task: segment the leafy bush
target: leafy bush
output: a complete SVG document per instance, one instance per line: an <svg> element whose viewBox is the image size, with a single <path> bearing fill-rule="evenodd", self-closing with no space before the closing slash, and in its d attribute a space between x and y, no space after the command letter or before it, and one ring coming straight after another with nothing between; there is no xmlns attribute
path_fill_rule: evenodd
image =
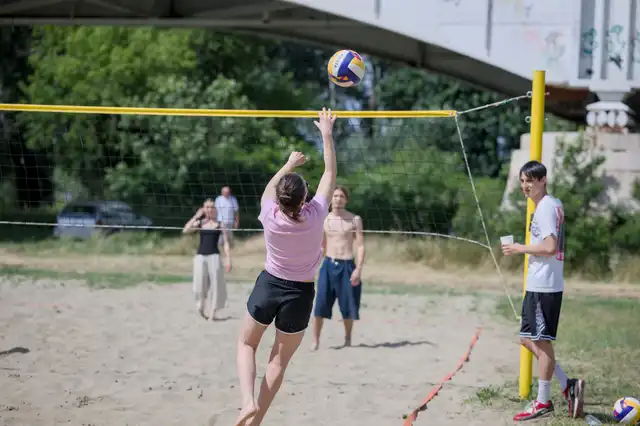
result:
<svg viewBox="0 0 640 426"><path fill-rule="evenodd" d="M632 278L633 256L640 253L640 214L632 212L622 206L602 202L604 186L601 171L605 157L593 149L586 135L582 134L573 141L559 140L553 166L554 174L549 186L549 192L563 202L566 222L566 249L565 266L567 275L578 274L586 278L599 279L615 276L627 279ZM508 195L516 208L512 210L500 210L504 182L480 177L475 181L478 195L491 241L491 245L497 248L499 235L514 235L516 241L525 241L525 218L526 204L519 188ZM486 240L474 198L461 199L453 223L458 235L485 243ZM522 267L522 259L514 259L501 259L501 264L509 269Z"/></svg>
<svg viewBox="0 0 640 426"><path fill-rule="evenodd" d="M457 207L457 195L460 189L459 179L465 177L454 169L453 165L460 164L459 156L454 153L443 153L434 148L414 149L407 145L401 150L396 151L390 162L371 169L361 169L348 177L347 183L352 189L350 208L360 213L368 229L390 229L394 230L432 232L447 235L451 229L451 222ZM440 161L432 161L436 157Z"/></svg>

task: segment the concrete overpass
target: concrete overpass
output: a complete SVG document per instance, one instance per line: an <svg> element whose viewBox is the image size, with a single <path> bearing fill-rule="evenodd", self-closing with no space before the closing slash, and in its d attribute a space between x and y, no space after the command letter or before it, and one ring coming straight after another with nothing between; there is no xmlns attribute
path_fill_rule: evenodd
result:
<svg viewBox="0 0 640 426"><path fill-rule="evenodd" d="M640 85L640 44L634 43L640 36L636 26L638 12L637 1L575 0L407 0L63 0L0 0L0 25L71 24L96 25L148 25L170 27L207 27L220 30L288 38L342 48L347 47L369 54L449 75L507 95L521 94L529 90L533 69L546 69L550 93L548 109L568 118L584 121L586 104L597 100L595 93L620 93L635 111L640 111L640 97L631 92Z"/></svg>

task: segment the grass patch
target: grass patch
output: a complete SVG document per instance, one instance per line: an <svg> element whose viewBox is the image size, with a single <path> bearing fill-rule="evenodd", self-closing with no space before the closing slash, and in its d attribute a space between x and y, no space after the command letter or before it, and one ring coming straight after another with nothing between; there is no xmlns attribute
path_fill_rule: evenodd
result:
<svg viewBox="0 0 640 426"><path fill-rule="evenodd" d="M92 238L88 239L58 238L51 238L27 240L18 244L3 242L0 246L14 253L69 254L129 254L133 255L148 254L193 254L197 248L197 240L195 234L185 235L178 233L174 236L168 236L160 232L153 232L135 231L133 232L121 232L106 236L98 234Z"/></svg>
<svg viewBox="0 0 640 426"><path fill-rule="evenodd" d="M190 282L192 275L169 274L163 273L143 273L76 271L58 271L41 268L33 268L18 266L0 265L0 276L15 277L27 277L33 279L74 280L83 280L90 288L99 289L107 288L114 289L123 289L144 283L165 284L172 284ZM477 293L464 292L446 288L425 286L418 286L402 284L367 284L367 292L373 294L404 295L408 294L423 295L454 296L478 296ZM227 279L228 285L239 281L247 284L248 280Z"/></svg>
<svg viewBox="0 0 640 426"><path fill-rule="evenodd" d="M113 272L88 272L66 271L56 271L44 269L26 268L15 266L0 266L0 276L21 276L36 279L75 280L81 280L86 282L89 287L97 289L106 288L119 289L134 286L146 282L152 282L156 284L172 284L190 281L192 277L188 276L166 274L144 273L137 274Z"/></svg>
<svg viewBox="0 0 640 426"><path fill-rule="evenodd" d="M638 282L638 277L640 277L640 262L638 256L626 255L621 258L615 265L613 268L613 276L612 278L614 281L627 283L634 282Z"/></svg>
<svg viewBox="0 0 640 426"><path fill-rule="evenodd" d="M59 239L51 237L52 228L48 227L38 227L0 226L0 232L8 231L0 241L0 248L10 253L36 255L62 255L66 254L83 255L177 255L191 256L197 250L198 236L194 234L184 235L178 231L164 232L121 232L106 236L98 236L85 240L65 238ZM420 265L435 270L495 273L495 266L489 250L477 244L437 237L408 237L369 235L365 238L367 262ZM638 256L625 256L614 264L610 279L618 283L631 283L640 281L640 263ZM234 253L241 256L248 254L264 255L264 245L262 232L239 232L235 234L236 243ZM520 272L523 266L523 256L503 257L497 245L492 249L503 271ZM580 271L576 271L571 278L583 278ZM13 238L22 231L26 231L17 238ZM42 233L46 233L48 237L42 238Z"/></svg>
<svg viewBox="0 0 640 426"><path fill-rule="evenodd" d="M483 406L487 407L494 406L498 402L502 401L506 396L506 391L504 387L500 387L491 385L490 386L479 389L475 394L473 398L470 399L470 402L476 402Z"/></svg>
<svg viewBox="0 0 640 426"><path fill-rule="evenodd" d="M558 361L570 377L582 377L586 380L585 412L595 415L605 423L615 423L611 418L613 404L619 398L625 396L638 396L637 375L627 373L635 370L637 361L640 357L640 335L638 327L640 323L640 312L637 301L620 299L605 299L593 297L566 297L563 302L560 326L558 332L558 339L554 344ZM518 396L517 379L504 385L504 392L498 393L485 389L479 390L475 399L480 403L490 400L503 406L514 413L524 405L513 398ZM566 414L566 406L562 400L559 385L554 378L551 392L556 411L551 423L555 425L571 425L584 424L584 419L569 419ZM498 305L498 312L502 318L512 320L512 311L507 302L503 300ZM534 398L537 392L537 366L534 358L534 370L533 387L531 397Z"/></svg>

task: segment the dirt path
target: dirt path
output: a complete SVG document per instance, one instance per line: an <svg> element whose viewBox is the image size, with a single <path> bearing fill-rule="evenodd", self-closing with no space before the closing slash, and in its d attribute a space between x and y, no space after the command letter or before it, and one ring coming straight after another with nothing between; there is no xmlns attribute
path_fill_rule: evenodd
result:
<svg viewBox="0 0 640 426"><path fill-rule="evenodd" d="M90 290L80 283L24 280L20 283L0 278L0 352L17 347L28 349L28 353L15 352L0 358L1 420L8 425L42 425L61 424L84 425L205 425L214 410L234 410L239 402L235 365L235 345L239 324L250 285L230 285L230 320L209 324L195 315L189 285L158 286L146 284L124 290ZM495 300L478 296L450 297L439 295L385 295L364 293L363 319L356 326L354 348L336 349L343 339L340 321L327 322L320 351L309 352L309 333L289 367L284 385L263 425L299 425L402 426L401 416L416 407L441 378L453 368L466 350L478 326L484 329L470 360L418 418L416 425L457 425L504 424L512 413L497 413L463 404L479 387L502 383L517 376L519 350L515 342L515 328L496 323L490 314ZM258 354L258 377L262 376L273 336L272 328Z"/></svg>

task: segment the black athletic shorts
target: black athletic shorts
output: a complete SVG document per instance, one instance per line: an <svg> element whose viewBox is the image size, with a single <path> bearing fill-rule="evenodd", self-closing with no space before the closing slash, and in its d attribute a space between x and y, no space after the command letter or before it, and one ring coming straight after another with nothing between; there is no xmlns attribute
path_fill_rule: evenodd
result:
<svg viewBox="0 0 640 426"><path fill-rule="evenodd" d="M248 312L257 323L267 326L275 321L275 327L283 333L294 334L304 331L308 326L312 311L315 294L314 282L300 282L281 279L263 270L258 277L247 303Z"/></svg>
<svg viewBox="0 0 640 426"><path fill-rule="evenodd" d="M522 307L522 318L520 332L520 337L535 340L555 340L559 322L563 293L559 292L547 293L526 291Z"/></svg>

